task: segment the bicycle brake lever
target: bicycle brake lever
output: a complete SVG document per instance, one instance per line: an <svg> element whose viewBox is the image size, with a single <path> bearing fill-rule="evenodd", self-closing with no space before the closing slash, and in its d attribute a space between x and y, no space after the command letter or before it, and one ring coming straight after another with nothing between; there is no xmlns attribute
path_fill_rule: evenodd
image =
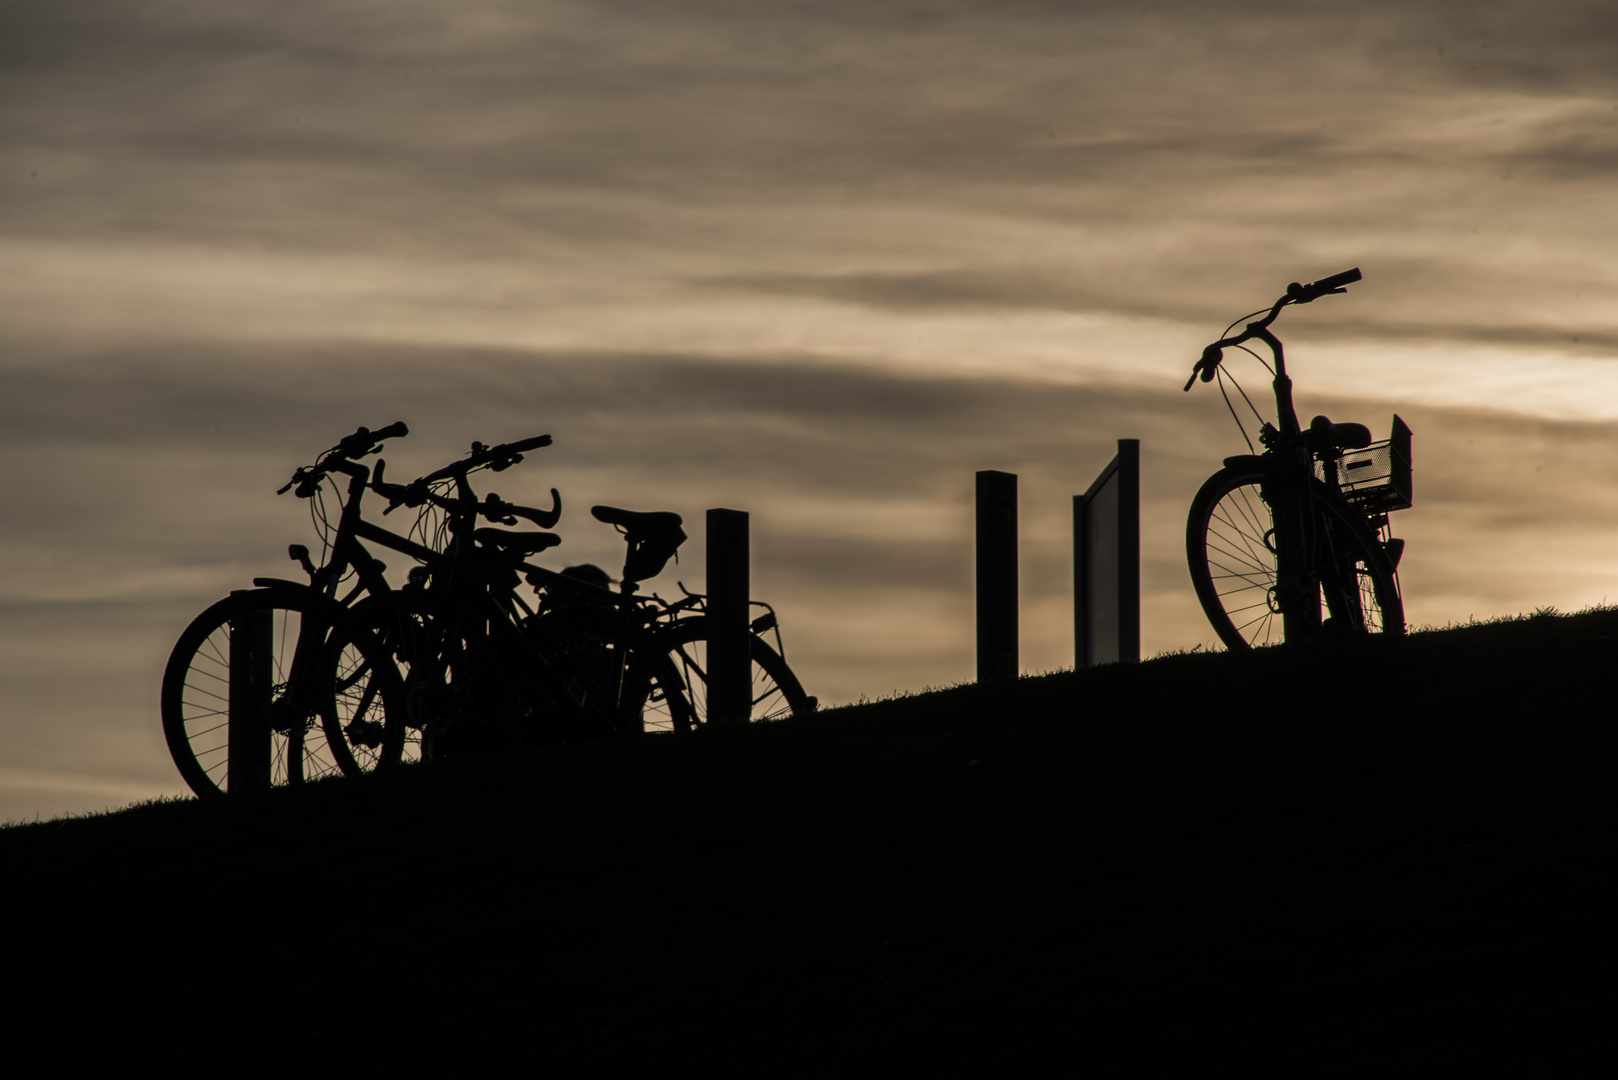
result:
<svg viewBox="0 0 1618 1080"><path fill-rule="evenodd" d="M1184 387L1182 392L1188 392L1199 376L1203 382L1212 382L1218 366L1222 358L1222 350L1210 345L1204 349L1201 359L1194 365L1191 375Z"/></svg>

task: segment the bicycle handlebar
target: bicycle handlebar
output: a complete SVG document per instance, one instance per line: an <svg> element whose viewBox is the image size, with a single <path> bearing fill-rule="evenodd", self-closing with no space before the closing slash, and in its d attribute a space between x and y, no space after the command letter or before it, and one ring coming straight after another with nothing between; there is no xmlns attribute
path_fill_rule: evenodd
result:
<svg viewBox="0 0 1618 1080"><path fill-rule="evenodd" d="M1307 303L1324 295L1346 292L1346 285L1362 280L1362 274L1358 268L1351 269L1305 285L1294 282L1289 285L1287 291L1287 299L1292 303Z"/></svg>
<svg viewBox="0 0 1618 1080"><path fill-rule="evenodd" d="M389 500L383 515L390 513L400 504L417 507L429 502L446 510L464 511L468 505L459 499L436 494L429 485L434 474L416 480L407 485L389 483L384 480L385 461L378 461L369 486ZM482 503L473 503L476 513L490 520L513 526L518 517L525 518L544 529L553 528L559 520L561 512L561 500L557 489L551 488L553 506L549 511L507 502L494 493L487 493ZM521 445L532 444L538 440L525 440ZM547 444L550 436L541 436L545 440Z"/></svg>
<svg viewBox="0 0 1618 1080"><path fill-rule="evenodd" d="M340 471L354 475L354 468L347 463L379 451L382 442L388 439L408 435L409 429L405 422L399 421L374 431L363 426L358 427L354 433L341 439L337 445L321 455L313 466L298 467L289 483L278 490L277 494L282 494L296 486L298 498L309 498L317 491L319 478L329 471Z"/></svg>
<svg viewBox="0 0 1618 1080"><path fill-rule="evenodd" d="M475 441L468 456L420 479L420 483L431 483L438 480L454 478L475 470L487 467L496 472L502 471L520 462L524 452L550 445L552 441L551 436L547 434L491 447Z"/></svg>
<svg viewBox="0 0 1618 1080"><path fill-rule="evenodd" d="M1291 304L1308 303L1325 295L1345 293L1347 285L1362 280L1362 272L1356 267L1307 284L1294 282L1288 285L1286 294L1277 300L1264 318L1247 324L1239 335L1222 339L1205 347L1183 389L1188 392L1200 376L1202 382L1210 382L1214 379L1225 348L1237 346L1256 337L1271 343L1272 351L1279 349L1279 342L1267 330L1282 308Z"/></svg>
<svg viewBox="0 0 1618 1080"><path fill-rule="evenodd" d="M360 426L353 434L341 440L333 452L351 460L365 456L380 449L381 442L390 438L408 435L408 428L403 420L374 431Z"/></svg>

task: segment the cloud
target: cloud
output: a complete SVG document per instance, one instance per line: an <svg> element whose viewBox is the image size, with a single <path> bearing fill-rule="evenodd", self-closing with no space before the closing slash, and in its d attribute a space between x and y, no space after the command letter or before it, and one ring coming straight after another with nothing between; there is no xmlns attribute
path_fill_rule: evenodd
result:
<svg viewBox="0 0 1618 1080"><path fill-rule="evenodd" d="M1024 503L1025 661L1035 668L1065 663L1067 507L1125 435L1142 438L1147 462L1147 651L1204 641L1208 633L1185 587L1181 531L1190 494L1239 439L1210 391L1184 396L1172 377L1225 322L1298 280L1361 265L1367 280L1348 297L1287 315L1305 410L1381 423L1392 398L1417 431L1418 509L1399 517L1411 617L1434 622L1600 598L1614 514L1613 426L1551 415L1598 408L1617 342L1609 185L1618 100L1618 26L1606 4L844 3L326 3L319 15L273 3L12 4L0 18L0 452L6 456L0 632L20 656L5 684L7 737L45 771L113 774L73 758L87 744L162 773L151 690L163 652L193 610L258 573L291 573L284 544L312 539L307 505L274 493L294 468L356 426L408 419L414 434L386 451L393 477L423 472L483 441L552 432L557 443L497 480L502 495L535 503L562 489L564 558L614 564L619 539L584 513L593 501L686 513L693 537L675 574L699 584L702 509L726 504L753 511L759 593L779 602L794 662L827 701L970 678L970 473L988 466L1020 473Z"/></svg>

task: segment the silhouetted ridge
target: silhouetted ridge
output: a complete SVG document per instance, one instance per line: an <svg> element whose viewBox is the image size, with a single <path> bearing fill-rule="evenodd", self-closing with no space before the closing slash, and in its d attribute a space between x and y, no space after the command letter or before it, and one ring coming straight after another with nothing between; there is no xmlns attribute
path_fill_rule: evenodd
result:
<svg viewBox="0 0 1618 1080"><path fill-rule="evenodd" d="M747 1074L862 1069L1022 1071L1055 1055L1106 1072L1236 1066L1253 1075L1492 1074L1598 1075L1608 1049L1614 971L1610 671L1618 612L1529 619L1316 648L1187 655L915 696L743 729L558 747L203 803L166 804L0 831L13 925L27 930L9 975L27 1001L10 1015L28 1060L259 1061L368 1071L499 1067ZM68 1052L34 1034L65 1012L85 1031Z"/></svg>

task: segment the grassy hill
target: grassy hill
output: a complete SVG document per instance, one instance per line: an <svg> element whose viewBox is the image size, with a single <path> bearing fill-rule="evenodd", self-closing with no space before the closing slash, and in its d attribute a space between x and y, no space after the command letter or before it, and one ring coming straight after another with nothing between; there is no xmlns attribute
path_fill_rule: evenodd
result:
<svg viewBox="0 0 1618 1080"><path fill-rule="evenodd" d="M930 693L745 731L568 747L474 765L431 767L218 803L169 803L0 831L11 953L8 1059L153 1061L231 1071L409 1071L503 1065L569 1073L632 1069L668 1075L882 1069L1002 1075L1029 1070L1147 1075L1233 1065L1252 1075L1608 1075L1617 996L1613 669L1618 653L1618 612L1455 628L1348 647L1198 655Z"/></svg>

